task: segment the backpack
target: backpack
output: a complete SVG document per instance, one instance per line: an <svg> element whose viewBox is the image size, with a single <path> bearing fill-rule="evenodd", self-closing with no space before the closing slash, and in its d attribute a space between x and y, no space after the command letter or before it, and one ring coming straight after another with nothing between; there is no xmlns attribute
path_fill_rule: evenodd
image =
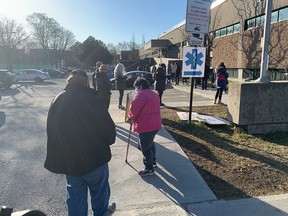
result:
<svg viewBox="0 0 288 216"><path fill-rule="evenodd" d="M217 80L226 80L226 78L225 74L220 72L221 73L217 73Z"/></svg>

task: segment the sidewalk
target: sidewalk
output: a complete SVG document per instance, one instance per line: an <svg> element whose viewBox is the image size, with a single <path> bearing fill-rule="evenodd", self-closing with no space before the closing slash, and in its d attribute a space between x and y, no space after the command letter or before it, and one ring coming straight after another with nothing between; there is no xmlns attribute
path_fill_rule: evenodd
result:
<svg viewBox="0 0 288 216"><path fill-rule="evenodd" d="M158 168L155 169L155 176L150 176L141 178L137 172L143 168L142 157L142 153L137 148L138 136L132 132L130 145L128 153L128 163L125 163L125 159L129 129L129 124L124 122L124 111L119 111L116 105L111 105L109 111L116 125L117 135L117 139L115 144L111 146L112 150L112 159L109 164L110 170L111 202L115 202L117 206L117 211L112 215L119 216L142 216L146 215L159 216L182 216L186 215L209 216L243 216L261 216L280 216L288 215L288 194L284 195L228 201L218 200L197 171L174 138L163 128L159 131L155 139L157 151L157 158ZM214 99L215 89L203 90L195 88L193 94L198 94L207 98ZM184 86L180 85L175 87L177 89L190 92L190 86Z"/></svg>
<svg viewBox="0 0 288 216"><path fill-rule="evenodd" d="M214 102L216 91L218 89L209 87L208 86L207 90L203 90L202 91L201 86L198 85L196 89L194 86L193 91L193 95L198 95L206 98L212 100L211 106L212 105L214 105L213 101ZM178 85L172 85L171 84L172 88L183 91L190 93L191 91L191 84L189 83L188 85L184 84L184 86L182 83ZM228 98L229 95L224 92L223 93L222 98L222 102L225 104L227 104Z"/></svg>

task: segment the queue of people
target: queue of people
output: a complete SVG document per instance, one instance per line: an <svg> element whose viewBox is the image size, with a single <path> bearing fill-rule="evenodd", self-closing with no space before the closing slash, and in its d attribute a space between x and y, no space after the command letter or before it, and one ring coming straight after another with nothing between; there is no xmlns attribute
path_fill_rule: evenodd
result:
<svg viewBox="0 0 288 216"><path fill-rule="evenodd" d="M52 101L49 110L47 120L47 152L44 167L54 173L65 175L67 183L67 203L69 216L83 216L88 214L88 188L90 193L92 210L94 215L105 216L113 214L117 208L115 203L109 204L110 197L109 174L108 162L110 161L112 156L110 146L116 142L116 126L108 111L110 103L111 91L112 86L107 75L108 67L101 62L96 62L96 70L92 76L92 88L90 88L88 76L86 72L79 69L72 71L67 80L67 84L64 90L57 95ZM162 62L153 74L156 93L151 89L148 81L144 77L139 77L134 81L135 96L131 102L128 111L128 117L130 120L133 132L138 133L139 137L140 150L142 151L144 168L137 173L142 177L154 175L157 167L156 154L156 147L154 141L156 134L161 128L161 119L160 106L164 105L162 101L162 96L165 89L167 75L166 72L166 65ZM225 65L222 61L216 70L216 77L217 91L215 97L215 102L221 103L222 94L226 87L228 75ZM125 109L122 105L123 96L125 87L124 65L119 63L114 70L114 74L116 81L116 87L119 91L119 109ZM174 70L171 64L170 69L172 75Z"/></svg>
<svg viewBox="0 0 288 216"><path fill-rule="evenodd" d="M64 174L67 182L67 203L69 216L84 216L88 214L88 189L90 193L92 210L94 215L101 216L107 216L113 214L117 208L115 203L109 204L110 197L109 174L108 162L110 161L112 156L110 146L115 143L116 137L116 129L115 124L108 111L110 102L112 84L111 86L110 80L107 75L108 67L101 62L97 62L95 71L92 76L92 88L90 88L88 76L86 72L79 69L72 71L70 75L67 79L67 84L64 90L57 95L52 101L49 110L47 120L47 152L44 167L50 171L57 174ZM161 127L161 117L160 113L161 97L165 88L161 83L165 79L164 64L161 69L157 70L157 86L158 96L150 87L150 85L145 78L137 78L134 84L135 90L135 98L133 99L129 108L129 117L133 126L133 131L139 134L139 141L143 155L144 168L138 174L143 177L155 174L153 169L157 167L156 160L156 150L154 139L158 131ZM119 91L119 109L125 109L122 105L123 96L125 87L124 65L119 64L114 68L114 73L116 80L116 86Z"/></svg>

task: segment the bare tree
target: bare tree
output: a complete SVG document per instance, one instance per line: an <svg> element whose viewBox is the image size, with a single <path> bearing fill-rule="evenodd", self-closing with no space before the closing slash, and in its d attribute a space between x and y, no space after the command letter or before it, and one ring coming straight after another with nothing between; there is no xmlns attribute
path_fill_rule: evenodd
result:
<svg viewBox="0 0 288 216"><path fill-rule="evenodd" d="M48 49L52 47L54 42L55 37L59 32L60 26L57 22L57 21L52 18L49 18L46 14L42 13L34 13L31 15L27 16L26 21L31 25L34 38L43 49Z"/></svg>
<svg viewBox="0 0 288 216"><path fill-rule="evenodd" d="M6 66L8 70L13 71L13 67L12 66L13 60L12 55L16 50L18 48L23 44L23 42L27 40L29 36L27 34L24 29L22 25L16 23L16 21L5 18L3 18L0 22L0 46L3 50L5 54L6 60Z"/></svg>
<svg viewBox="0 0 288 216"><path fill-rule="evenodd" d="M130 41L128 42L124 41L122 42L118 42L117 46L116 47L118 48L116 48L119 52L120 53L122 51L130 51L131 53L131 58L133 59L137 59L139 56L139 52L140 44L138 44L135 42L135 38L134 33Z"/></svg>
<svg viewBox="0 0 288 216"><path fill-rule="evenodd" d="M56 59L52 56L55 52L54 48L58 46L57 41L61 32L61 28L57 21L53 18L49 18L46 14L42 13L34 13L31 15L27 16L26 20L30 25L32 28L32 34L37 42L43 50L46 50L47 52L50 65L52 64L52 62L55 64ZM50 50L52 49L53 51Z"/></svg>
<svg viewBox="0 0 288 216"><path fill-rule="evenodd" d="M72 45L76 42L74 34L70 31L66 29L62 28L60 28L58 33L55 38L54 41L53 45L54 45L53 49L58 51L56 57L57 55L58 64L62 62L64 60L66 51L70 49Z"/></svg>
<svg viewBox="0 0 288 216"><path fill-rule="evenodd" d="M116 64L119 62L119 55L120 53L118 49L117 51L117 48L114 44L110 43L108 43L107 46L108 51L112 54L113 58L113 63Z"/></svg>
<svg viewBox="0 0 288 216"><path fill-rule="evenodd" d="M252 20L253 28L246 30L242 29L239 36L240 37L238 41L231 41L231 44L238 50L242 52L246 61L246 67L256 69L260 67L262 50L260 46L261 42L261 38L263 35L264 28L263 30L265 8L266 4L264 3L267 1L254 1L247 3L247 0L231 0L231 1L235 8L235 15L238 20L244 25L246 20L252 17L258 17L253 21ZM286 67L283 64L288 53L288 47L282 44L285 40L283 37L283 32L285 32L288 26L283 26L280 28L276 25L271 25L270 31L274 38L277 38L277 40L270 41L269 46L269 53L274 53L270 57L269 65L276 67L276 65L282 65L283 69ZM253 71L252 75L254 79L258 76L258 72ZM274 51L278 50L277 53Z"/></svg>
<svg viewBox="0 0 288 216"><path fill-rule="evenodd" d="M65 55L65 51L69 49L75 42L75 38L74 34L70 31L60 26L60 24L54 19L49 17L45 14L41 13L34 13L31 15L27 16L27 22L31 25L34 38L42 49L47 51L50 62L50 66L53 61L55 64L59 64L63 59Z"/></svg>

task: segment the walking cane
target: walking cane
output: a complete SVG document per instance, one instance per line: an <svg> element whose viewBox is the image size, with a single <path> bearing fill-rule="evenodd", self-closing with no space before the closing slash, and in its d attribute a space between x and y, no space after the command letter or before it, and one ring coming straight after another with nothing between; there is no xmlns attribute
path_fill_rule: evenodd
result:
<svg viewBox="0 0 288 216"><path fill-rule="evenodd" d="M125 162L127 163L128 161L127 160L128 156L128 152L131 138L132 123L131 119L130 121L130 125L128 137L127 147L126 154Z"/></svg>

